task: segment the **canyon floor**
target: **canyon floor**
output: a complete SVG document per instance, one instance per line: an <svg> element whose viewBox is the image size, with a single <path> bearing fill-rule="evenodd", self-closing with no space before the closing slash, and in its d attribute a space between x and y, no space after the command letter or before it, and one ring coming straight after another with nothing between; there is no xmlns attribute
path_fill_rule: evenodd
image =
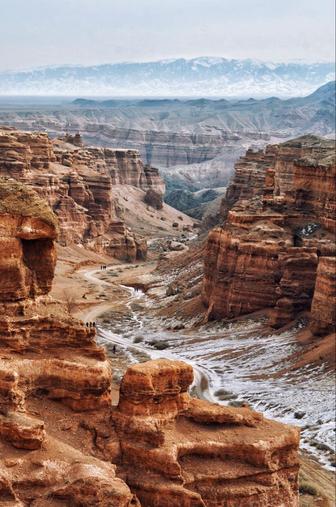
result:
<svg viewBox="0 0 336 507"><path fill-rule="evenodd" d="M108 350L114 373L113 401L117 403L119 382L128 365L134 363L162 357L183 359L194 366L196 380L192 388L194 395L215 402L237 405L246 403L274 418L301 426L302 430L301 477L301 493L300 503L301 507L320 506L330 507L335 504L334 458L331 454L333 430L332 418L333 377L330 368L320 365L308 366L306 358L315 359L321 353L320 349L313 351L305 342L304 322L299 320L293 326L280 331L277 337L270 333L265 324L265 316L259 314L233 322L201 325L203 317L201 306L197 317L188 323L174 317L174 296L167 296L167 288L176 273L176 266L189 250L188 241L183 252L172 251L166 254L166 273L164 277L158 268L162 258L158 246L167 240L163 238L151 242L157 246L150 249L148 260L137 264L124 264L108 257L89 252L80 247L58 247L58 262L52 296L65 302L70 313L86 322L95 322L98 330L98 339ZM105 270L100 269L103 264L107 266ZM322 350L330 345L322 344ZM311 404L307 408L308 397ZM317 412L321 411L320 420Z"/></svg>

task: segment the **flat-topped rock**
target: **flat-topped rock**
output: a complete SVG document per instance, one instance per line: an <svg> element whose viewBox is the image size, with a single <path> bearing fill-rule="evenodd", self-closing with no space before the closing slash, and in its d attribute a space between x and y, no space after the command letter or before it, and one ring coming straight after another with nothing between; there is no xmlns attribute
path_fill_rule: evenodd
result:
<svg viewBox="0 0 336 507"><path fill-rule="evenodd" d="M192 367L179 361L161 359L132 366L128 369L121 383L119 406L111 416L120 441L120 468L132 490L146 507L167 506L198 506L219 507L224 505L269 506L298 505L298 459L299 429L267 420L261 415L247 408L236 408L217 405L201 400L192 399L187 391L193 380Z"/></svg>

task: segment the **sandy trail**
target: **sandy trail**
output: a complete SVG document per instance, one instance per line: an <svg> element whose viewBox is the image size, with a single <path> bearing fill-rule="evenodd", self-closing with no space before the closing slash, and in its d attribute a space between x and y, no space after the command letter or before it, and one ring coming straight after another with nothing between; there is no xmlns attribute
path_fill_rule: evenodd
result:
<svg viewBox="0 0 336 507"><path fill-rule="evenodd" d="M144 324L132 307L132 305L144 297L143 293L131 287L132 283L136 283L138 277L154 277L153 272L157 262L142 263L136 267L132 267L128 264L110 265L106 271L101 271L99 266L81 269L79 274L87 282L93 285L100 291L104 291L110 300L103 302L94 302L87 308L81 312L83 320L96 320L106 312L114 311L117 306L125 315L125 319L120 318L125 330L125 335L121 332L114 332L98 325L98 341L109 349L113 343L123 352L127 364L152 358L165 357L180 360L186 360L194 367L195 375L195 381L193 387L193 394L201 398L214 402L218 402L209 386L213 382L212 373L208 368L200 367L196 361L189 360L179 355L179 350L156 350L143 343L134 343L133 338L136 334L127 334L129 325L141 332ZM302 456L303 470L320 490L323 490L326 499L321 502L313 497L305 496L301 502L301 506L317 506L324 505L330 507L335 503L334 488L334 475L321 467L318 463L306 455ZM117 271L118 275L109 277L109 273ZM143 333L147 333L146 327Z"/></svg>
<svg viewBox="0 0 336 507"><path fill-rule="evenodd" d="M193 366L195 374L193 389L194 394L201 398L212 402L216 402L209 388L210 378L206 370L192 361L188 361ZM104 275L111 271L117 270L124 273L124 270L129 269L129 264L116 265L109 266L103 271L99 268L81 270L83 277L91 283L96 284L98 288L111 287L111 281L103 280L99 277L100 274ZM165 352L150 349L144 345L138 344L132 344L133 354L127 354L131 362L136 362L136 354L147 355L150 359L155 359L163 356L175 360L181 360L179 356ZM101 315L115 308L115 300L104 304L98 304L87 310L82 315L83 321L94 321ZM98 325L98 337L104 342L108 342L116 345L126 350L130 344L118 335L104 329ZM131 287L119 284L115 281L114 285L120 288L126 297L124 303L126 308L131 311L131 305L137 291ZM148 275L156 268L156 263L141 264L141 268L137 272L141 271L141 275ZM131 278L134 279L135 272ZM143 324L139 321L140 326Z"/></svg>

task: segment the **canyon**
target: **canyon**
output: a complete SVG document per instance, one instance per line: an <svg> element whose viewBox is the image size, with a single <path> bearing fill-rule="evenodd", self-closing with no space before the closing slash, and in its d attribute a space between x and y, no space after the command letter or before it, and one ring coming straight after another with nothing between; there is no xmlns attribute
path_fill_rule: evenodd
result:
<svg viewBox="0 0 336 507"><path fill-rule="evenodd" d="M138 152L132 149L86 147L78 134L56 137L5 127L0 128L0 345L0 503L10 506L182 506L332 506L332 450L332 335L335 325L335 166L333 141L309 135L259 150L251 149L236 162L235 173L219 208L220 225L211 230L206 241L196 221L163 203L164 183L158 171L143 163ZM305 491L314 480L318 485L315 496ZM307 452L319 459L325 469L307 457ZM299 429L301 425L301 449L306 453L299 455ZM309 397L309 412L303 403Z"/></svg>
<svg viewBox="0 0 336 507"><path fill-rule="evenodd" d="M0 98L0 124L10 125L19 129L45 131L53 138L62 135L80 133L86 143L91 145L138 150L144 163L159 168L169 191L179 188L195 191L203 189L227 186L236 160L250 147L264 148L267 143L278 142L309 132L319 135L332 136L335 132L335 82L331 81L305 97L295 97L284 100L274 97L258 99L195 98L147 99L115 98L105 100L80 98L76 99L51 97L45 98ZM166 200L171 203L168 191Z"/></svg>
<svg viewBox="0 0 336 507"><path fill-rule="evenodd" d="M137 207L143 217L158 234L172 230L172 224L180 221L178 212L166 205L158 211L145 202L146 193L150 190L162 198L166 187L157 170L143 164L137 151L131 150L83 147L80 137L70 136L63 140L57 139L53 141L44 133L30 133L4 127L0 132L0 176L10 177L28 185L46 199L58 217L58 242L62 245L78 244L90 249L124 260L146 259L147 245L142 233L145 226L132 222L137 231L132 231L131 226L127 221L129 217L128 202L132 204L134 214ZM193 222L186 216L183 224L187 229Z"/></svg>
<svg viewBox="0 0 336 507"><path fill-rule="evenodd" d="M255 505L298 505L298 456L299 432L297 428L270 421L248 408L225 407L192 398L187 390L193 382L193 368L186 363L165 359L158 359L129 367L121 380L119 398L113 402L112 382L113 360L108 358L105 349L96 343L96 329L70 316L60 301L49 296L56 260L57 216L34 190L15 180L1 177L0 185L1 295L0 436L0 502L7 506L44 505L156 506Z"/></svg>

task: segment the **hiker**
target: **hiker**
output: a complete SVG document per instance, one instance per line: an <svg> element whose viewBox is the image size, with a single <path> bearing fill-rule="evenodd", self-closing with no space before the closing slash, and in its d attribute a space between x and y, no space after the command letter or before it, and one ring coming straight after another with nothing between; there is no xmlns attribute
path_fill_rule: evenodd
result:
<svg viewBox="0 0 336 507"><path fill-rule="evenodd" d="M86 327L89 327L89 323L87 321L86 323Z"/></svg>
<svg viewBox="0 0 336 507"><path fill-rule="evenodd" d="M116 352L116 345L114 345L113 348L113 354L117 353Z"/></svg>

